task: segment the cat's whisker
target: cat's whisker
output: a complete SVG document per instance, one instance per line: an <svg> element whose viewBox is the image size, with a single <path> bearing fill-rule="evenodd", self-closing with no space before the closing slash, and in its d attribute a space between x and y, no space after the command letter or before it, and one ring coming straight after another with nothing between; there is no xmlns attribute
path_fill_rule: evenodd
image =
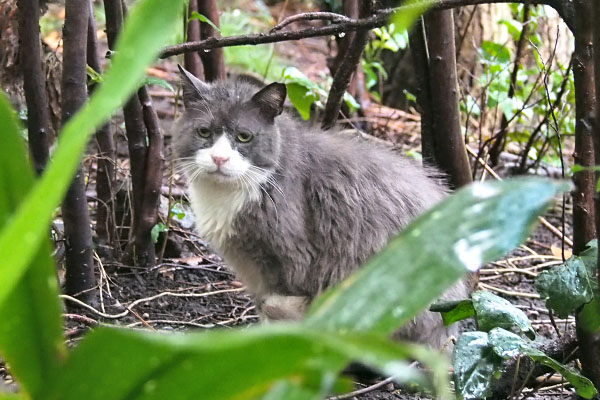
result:
<svg viewBox="0 0 600 400"><path fill-rule="evenodd" d="M266 178L266 183L269 183L273 188L279 192L286 202L287 205L287 200L285 195L279 184L275 178L269 175ZM254 174L255 178L264 178L264 174L260 171L256 171L252 169L252 167L247 171L251 174Z"/></svg>
<svg viewBox="0 0 600 400"><path fill-rule="evenodd" d="M263 186L263 184L254 176L250 174L244 175L253 182L265 193L272 203L275 211L277 223L279 220L277 206L273 198Z"/></svg>

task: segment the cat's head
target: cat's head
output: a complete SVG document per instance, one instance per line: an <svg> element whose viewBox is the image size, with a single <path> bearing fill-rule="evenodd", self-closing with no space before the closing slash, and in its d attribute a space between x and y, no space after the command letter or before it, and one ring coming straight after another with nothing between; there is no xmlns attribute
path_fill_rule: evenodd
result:
<svg viewBox="0 0 600 400"><path fill-rule="evenodd" d="M183 100L185 107L185 112L176 125L174 148L180 163L190 179L206 179L222 183L242 183L252 181L265 182L277 166L280 155L281 139L274 119L281 114L286 94L286 86L279 83L273 83L261 89L247 82L236 80L208 84L201 81L180 66L183 88Z"/></svg>

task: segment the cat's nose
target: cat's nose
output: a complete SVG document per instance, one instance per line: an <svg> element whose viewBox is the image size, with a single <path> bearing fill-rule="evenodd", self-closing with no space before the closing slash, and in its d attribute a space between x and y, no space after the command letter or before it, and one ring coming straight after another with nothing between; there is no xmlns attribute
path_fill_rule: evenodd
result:
<svg viewBox="0 0 600 400"><path fill-rule="evenodd" d="M224 165L229 159L229 157L225 157L221 156L212 155L213 162L215 163L217 167L220 167Z"/></svg>

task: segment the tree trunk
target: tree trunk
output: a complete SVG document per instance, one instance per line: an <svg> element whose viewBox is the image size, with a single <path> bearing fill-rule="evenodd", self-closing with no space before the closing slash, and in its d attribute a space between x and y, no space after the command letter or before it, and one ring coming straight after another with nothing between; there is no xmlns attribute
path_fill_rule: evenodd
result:
<svg viewBox="0 0 600 400"><path fill-rule="evenodd" d="M461 130L456 72L454 29L452 9L432 12L424 17L426 26L427 44L429 52L429 77L431 94L433 145L436 165L447 174L449 182L454 189L464 186L472 181L471 172L463 137Z"/></svg>
<svg viewBox="0 0 600 400"><path fill-rule="evenodd" d="M142 86L138 91L138 96L132 96L123 108L130 162L132 189L132 202L133 216L130 231L130 244L132 245L134 262L140 267L149 268L155 265L155 250L151 235L151 230L156 222L162 181L162 134L158 125L158 119L152 107L146 88ZM107 30L109 45L111 49L121 28L126 11L126 5L119 0L105 0Z"/></svg>
<svg viewBox="0 0 600 400"><path fill-rule="evenodd" d="M42 173L49 157L48 132L50 122L48 109L49 105L45 88L45 79L42 69L40 35L39 20L40 16L38 0L18 0L19 32L20 52L20 63L23 73L24 89L28 113L28 138L29 148L34 167L38 175Z"/></svg>
<svg viewBox="0 0 600 400"><path fill-rule="evenodd" d="M93 248L89 214L83 175L80 165L68 190L62 205L62 213L64 224L66 243L66 294L76 295L85 302L94 298L95 279L93 269ZM87 75L86 65L87 34L89 11L88 0L67 0L65 4L65 23L63 31L63 43L62 120L63 127L87 100L87 87L86 83Z"/></svg>
<svg viewBox="0 0 600 400"><path fill-rule="evenodd" d="M201 52L201 57L204 68L204 73L206 81L224 80L226 77L223 49L218 47L217 49L213 49L209 52ZM217 26L219 26L219 15L216 0L197 0L199 13L203 15ZM220 37L219 33L212 26L207 23L202 22L200 25L200 36L204 39L212 37Z"/></svg>
<svg viewBox="0 0 600 400"><path fill-rule="evenodd" d="M96 178L97 203L96 216L96 233L99 244L111 245L114 251L118 249L118 244L116 240L116 223L114 217L114 184L115 174L114 167L115 151L112 133L110 129L110 124L108 123L98 129L95 136L98 148ZM95 21L93 13L93 6L91 1L89 1L90 12L89 17L87 43L87 62L90 67L98 73L102 73L102 69L98 52ZM90 85L90 94L95 89L96 85Z"/></svg>
<svg viewBox="0 0 600 400"><path fill-rule="evenodd" d="M433 144L433 114L431 101L431 92L429 76L429 61L428 57L424 23L423 18L419 18L409 35L409 44L411 49L417 85L416 96L420 114L421 114L421 142L423 162L430 165L436 165Z"/></svg>
<svg viewBox="0 0 600 400"><path fill-rule="evenodd" d="M594 73L594 79L588 77L586 85L594 83L596 99L600 96L600 26L597 22L600 15L600 5L598 1L577 0L575 4L576 10L576 27L575 40L577 53L581 55L581 59L574 62L574 72L581 68L588 75ZM592 327L586 328L577 323L577 333L584 374L594 382L596 388L600 388L600 327ZM600 109L595 103L594 97L588 93L589 87L585 87L583 94L588 94L587 101L591 103L587 110L583 110L588 114L581 114L578 110L577 125L591 122L584 119L580 120L579 115L588 115L594 112L595 121L600 121L599 115ZM600 125L596 123L591 123L593 131L589 133L593 136L594 148L594 160L600 160ZM596 238L600 233L600 199L596 191L594 198L595 212ZM593 53L594 66L592 67L590 59ZM576 88L576 100L581 97ZM600 300L596 299L596 304L599 308ZM600 273L596 272L600 284ZM593 41L593 49L588 45ZM595 179L596 181L600 174L596 174ZM595 311L600 313L600 308Z"/></svg>
<svg viewBox="0 0 600 400"><path fill-rule="evenodd" d="M201 41L200 21L196 19L190 21L189 18L194 12L198 12L198 0L189 0L187 11L184 15L184 29L186 29L187 35L187 41ZM204 70L201 58L199 52L188 52L184 54L184 67L195 76L203 80L204 79Z"/></svg>

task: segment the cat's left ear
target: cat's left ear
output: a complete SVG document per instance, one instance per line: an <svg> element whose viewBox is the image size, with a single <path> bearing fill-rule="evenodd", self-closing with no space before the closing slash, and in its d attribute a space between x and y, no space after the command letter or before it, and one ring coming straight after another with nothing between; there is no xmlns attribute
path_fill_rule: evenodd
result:
<svg viewBox="0 0 600 400"><path fill-rule="evenodd" d="M178 67L180 72L183 90L183 101L186 108L192 103L201 100L205 100L206 94L210 91L210 87L181 66L178 63Z"/></svg>
<svg viewBox="0 0 600 400"><path fill-rule="evenodd" d="M252 97L251 102L258 106L263 116L265 116L269 121L273 121L275 117L281 114L283 110L283 106L287 92L285 84L275 82L270 84L259 91Z"/></svg>

